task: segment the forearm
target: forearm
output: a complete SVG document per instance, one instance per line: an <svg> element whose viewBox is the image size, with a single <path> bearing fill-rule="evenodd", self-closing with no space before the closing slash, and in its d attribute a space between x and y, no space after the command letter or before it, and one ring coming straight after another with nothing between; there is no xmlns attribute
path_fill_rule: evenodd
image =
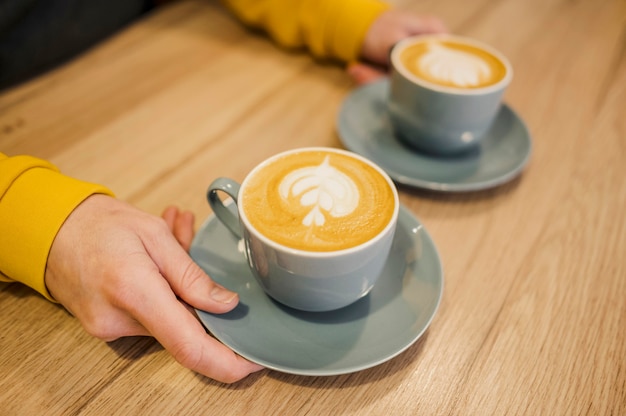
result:
<svg viewBox="0 0 626 416"><path fill-rule="evenodd" d="M357 59L368 28L381 13L389 8L387 4L376 0L221 0L243 22L251 27L262 28L280 45L291 48L306 47L314 55L321 58L331 58L349 62Z"/></svg>
<svg viewBox="0 0 626 416"><path fill-rule="evenodd" d="M86 198L95 193L112 194L109 190L102 186L81 181L62 175L51 163L29 156L8 157L0 152L0 279L7 281L19 281L31 287L49 299L52 299L45 286L44 277L48 255L51 246L57 233L70 213Z"/></svg>

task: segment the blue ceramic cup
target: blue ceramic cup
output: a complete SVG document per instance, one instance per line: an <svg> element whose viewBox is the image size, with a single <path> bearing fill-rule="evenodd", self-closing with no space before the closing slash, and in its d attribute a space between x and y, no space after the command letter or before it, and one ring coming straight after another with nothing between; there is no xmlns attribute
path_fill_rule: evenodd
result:
<svg viewBox="0 0 626 416"><path fill-rule="evenodd" d="M476 147L489 129L499 111L505 90L512 80L513 72L511 65L504 55L486 44L464 37L443 34L417 36L405 39L396 44L391 52L390 93L388 103L388 113L396 136L411 148L430 153L447 155L460 153Z"/></svg>
<svg viewBox="0 0 626 416"><path fill-rule="evenodd" d="M270 297L287 306L301 310L318 312L339 309L365 297L375 284L386 262L392 242L398 217L399 201L395 185L384 171L366 158L344 150L320 147L297 149L276 155L266 160L253 169L241 183L228 178L216 178L208 188L207 197L216 217L232 232L243 240L244 253L251 270L259 284ZM236 210L219 198L220 192L230 196L236 205Z"/></svg>

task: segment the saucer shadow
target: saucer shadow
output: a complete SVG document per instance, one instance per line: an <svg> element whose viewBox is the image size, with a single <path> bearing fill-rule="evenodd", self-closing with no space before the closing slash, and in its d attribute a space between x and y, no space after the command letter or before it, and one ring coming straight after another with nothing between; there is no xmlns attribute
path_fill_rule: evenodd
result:
<svg viewBox="0 0 626 416"><path fill-rule="evenodd" d="M406 170L410 172L407 176L416 175L424 180L447 183L461 181L473 175L480 169L481 161L485 146L484 142L488 141L490 137L497 137L495 126L488 132L481 145L475 147L459 153L449 155L426 152L409 145L399 136L394 132L387 110L387 102L385 96L378 95L372 98L365 116L358 111L347 112L344 116L345 130L350 132L357 137L368 138L352 145L367 147L366 154L376 155L375 161L393 171L396 167L401 170L392 176L404 176L400 171ZM357 153L361 153L357 148ZM386 148L386 152L381 151Z"/></svg>
<svg viewBox="0 0 626 416"><path fill-rule="evenodd" d="M229 321L234 321L241 320L248 316L250 312L250 307L245 303L240 301L235 308L228 312L223 314L219 315L222 320Z"/></svg>
<svg viewBox="0 0 626 416"><path fill-rule="evenodd" d="M271 298L274 305L284 313L289 315L297 319L312 323L325 324L331 323L335 324L342 323L347 323L362 320L370 314L370 296L369 294L351 304L342 308L325 312L313 312L298 310L287 306Z"/></svg>

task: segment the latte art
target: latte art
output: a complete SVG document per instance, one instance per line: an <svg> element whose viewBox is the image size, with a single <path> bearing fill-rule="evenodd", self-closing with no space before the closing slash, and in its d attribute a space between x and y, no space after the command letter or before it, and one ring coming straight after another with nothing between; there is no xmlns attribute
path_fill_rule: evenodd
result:
<svg viewBox="0 0 626 416"><path fill-rule="evenodd" d="M485 83L493 76L490 67L487 62L479 57L467 52L457 50L441 45L434 43L428 44L428 52L421 56L415 64L424 73L443 84L450 84L459 87L475 87Z"/></svg>
<svg viewBox="0 0 626 416"><path fill-rule="evenodd" d="M405 69L419 79L438 86L449 87L464 90L481 88L496 84L505 78L507 70L503 62L487 50L471 44L449 39L425 39L408 45L401 51L399 59Z"/></svg>
<svg viewBox="0 0 626 416"><path fill-rule="evenodd" d="M287 206L294 204L304 207L311 207L311 211L302 219L302 225L306 227L325 225L327 215L337 218L350 214L356 209L359 201L359 191L354 182L346 175L329 164L329 156L326 156L323 162L318 166L300 168L289 174L280 182L279 192Z"/></svg>
<svg viewBox="0 0 626 416"><path fill-rule="evenodd" d="M357 246L372 239L383 231L393 217L396 203L392 185L379 171L362 160L345 152L326 150L310 150L291 153L272 160L253 171L242 185L239 199L248 222L260 233L274 242L292 248L309 251L330 251L341 250Z"/></svg>

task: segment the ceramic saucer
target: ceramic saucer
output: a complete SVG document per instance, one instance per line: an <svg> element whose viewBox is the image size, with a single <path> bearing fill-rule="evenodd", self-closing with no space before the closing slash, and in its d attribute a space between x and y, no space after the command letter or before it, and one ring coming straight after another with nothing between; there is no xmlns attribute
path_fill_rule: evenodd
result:
<svg viewBox="0 0 626 416"><path fill-rule="evenodd" d="M346 98L341 108L338 119L338 131L340 139L345 147L370 159L381 166L397 183L432 190L451 192L483 190L503 184L520 174L527 163L532 149L531 137L524 123L508 105L503 105L492 127L477 149L452 157L435 156L409 149L394 136L387 114L386 104L389 87L389 80L385 79L357 89Z"/></svg>
<svg viewBox="0 0 626 416"><path fill-rule="evenodd" d="M245 358L271 369L292 374L318 376L338 375L362 370L382 363L396 356L413 344L427 329L439 305L443 288L443 272L438 252L431 238L421 223L405 208L401 206L398 225L389 259L377 284L367 296L344 308L331 312L302 312L284 306L270 299L256 283L244 259L239 242L214 216L209 217L196 236L190 251L192 257L213 279L226 287L239 293L241 303L227 314L213 314L198 310L197 314L204 325L216 338Z"/></svg>

